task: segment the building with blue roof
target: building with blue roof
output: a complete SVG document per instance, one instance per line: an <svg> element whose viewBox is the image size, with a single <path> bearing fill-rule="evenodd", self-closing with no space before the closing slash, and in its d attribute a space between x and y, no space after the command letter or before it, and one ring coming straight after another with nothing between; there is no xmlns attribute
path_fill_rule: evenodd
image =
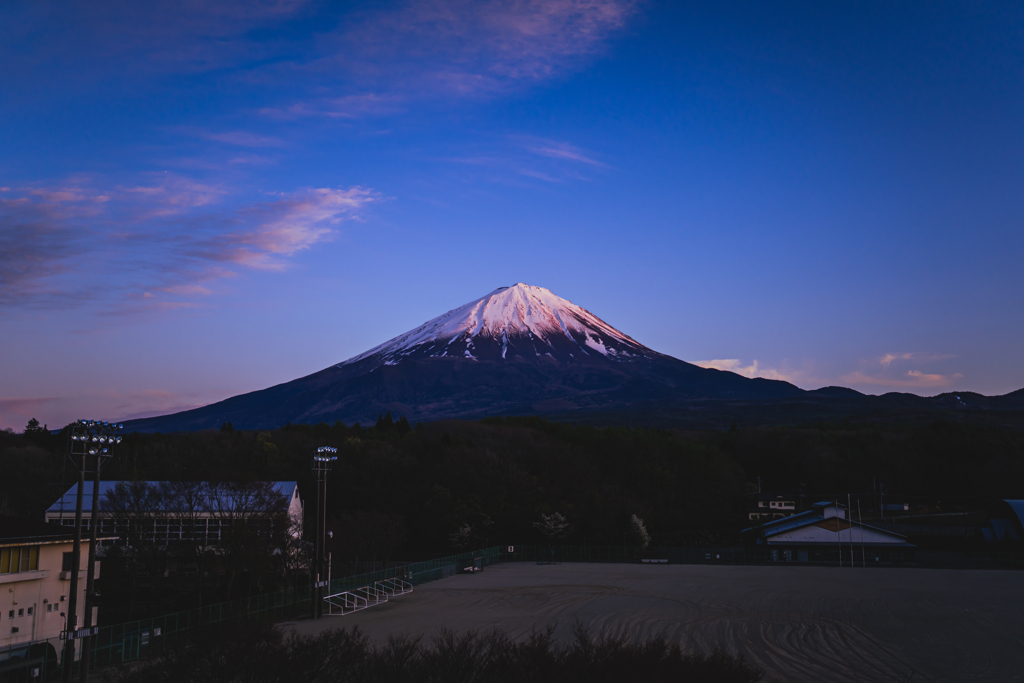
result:
<svg viewBox="0 0 1024 683"><path fill-rule="evenodd" d="M1024 500L1016 499L1003 499L995 502L990 506L987 516L986 525L981 528L981 532L986 542L1007 543L1021 543L1024 539Z"/></svg>
<svg viewBox="0 0 1024 683"><path fill-rule="evenodd" d="M813 505L806 511L743 530L744 540L766 547L769 560L779 562L838 563L860 566L867 564L898 564L913 561L915 546L906 542L905 536L848 519L846 506L834 501L823 501Z"/></svg>
<svg viewBox="0 0 1024 683"><path fill-rule="evenodd" d="M220 542L222 529L234 520L273 511L274 523L284 525L292 537L297 538L302 534L303 504L296 481L240 483L134 481L101 481L99 485L99 530L101 534L118 534L121 539L118 543L126 542L124 513L119 513L113 503L119 495L133 497L134 514L139 517L147 540L163 543L178 541L197 541L206 546L216 546ZM61 526L74 527L78 486L76 482L44 512L44 521ZM93 504L93 482L87 480L83 488L83 533L87 534L91 528L91 512Z"/></svg>

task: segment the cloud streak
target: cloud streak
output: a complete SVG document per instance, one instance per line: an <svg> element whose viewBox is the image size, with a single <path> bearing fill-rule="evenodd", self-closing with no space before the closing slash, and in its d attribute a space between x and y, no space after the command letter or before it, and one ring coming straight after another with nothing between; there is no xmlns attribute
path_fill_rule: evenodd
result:
<svg viewBox="0 0 1024 683"><path fill-rule="evenodd" d="M264 114L282 119L316 115L339 118L389 114L404 110L413 99L493 96L570 73L604 50L609 37L624 27L637 10L635 0L414 0L351 15L320 41L321 56L311 61L270 68L279 74L314 74L319 88L333 80L333 94L262 110Z"/></svg>
<svg viewBox="0 0 1024 683"><path fill-rule="evenodd" d="M0 209L0 308L27 306L72 306L103 294L117 313L196 307L195 298L214 295L213 282L236 276L238 268L262 271L283 271L297 254L332 238L344 221L360 219L365 208L382 198L371 188L311 188L273 195L270 200L221 206L233 197L226 188L163 173L157 182L99 192L80 187L53 191L34 188L4 193Z"/></svg>
<svg viewBox="0 0 1024 683"><path fill-rule="evenodd" d="M902 375L894 377L869 375L862 371L855 371L844 376L841 381L854 385L886 386L896 388L938 388L947 387L964 377L961 373L947 374L928 374L915 370L911 370Z"/></svg>
<svg viewBox="0 0 1024 683"><path fill-rule="evenodd" d="M906 352L904 353L889 353L885 354L879 358L879 362L884 368L888 368L893 362L897 361L912 360L920 362L928 362L946 360L957 357L951 354L940 354L917 352Z"/></svg>
<svg viewBox="0 0 1024 683"><path fill-rule="evenodd" d="M526 147L528 150L537 155L555 159L573 161L597 167L604 167L607 165L595 160L585 154L579 149L567 143L561 143L550 141L544 141L546 142Z"/></svg>
<svg viewBox="0 0 1024 683"><path fill-rule="evenodd" d="M792 374L773 368L763 368L755 358L749 365L744 365L740 359L714 359L712 360L694 361L693 364L704 368L733 372L749 378L761 378L794 382Z"/></svg>

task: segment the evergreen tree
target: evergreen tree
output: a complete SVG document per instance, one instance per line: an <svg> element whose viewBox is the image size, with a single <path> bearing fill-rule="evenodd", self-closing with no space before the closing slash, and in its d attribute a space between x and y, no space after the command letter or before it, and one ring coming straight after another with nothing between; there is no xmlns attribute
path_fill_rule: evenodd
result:
<svg viewBox="0 0 1024 683"><path fill-rule="evenodd" d="M407 434L411 432L411 427L407 419L403 415L398 421L395 425L396 432L400 437L404 437Z"/></svg>
<svg viewBox="0 0 1024 683"><path fill-rule="evenodd" d="M40 424L36 418L31 418L28 422L24 431L25 435L31 435L43 433L45 430Z"/></svg>
<svg viewBox="0 0 1024 683"><path fill-rule="evenodd" d="M384 433L391 432L394 428L394 422L390 410L384 415L379 417L375 426L377 430Z"/></svg>

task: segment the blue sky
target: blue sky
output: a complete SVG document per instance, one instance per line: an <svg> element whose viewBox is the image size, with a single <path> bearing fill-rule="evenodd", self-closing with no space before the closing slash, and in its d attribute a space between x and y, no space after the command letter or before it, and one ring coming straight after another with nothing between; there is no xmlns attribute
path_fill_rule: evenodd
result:
<svg viewBox="0 0 1024 683"><path fill-rule="evenodd" d="M266 0L261 2L7 3L0 10L0 426L20 429L31 415L55 427L78 417L113 419L191 407L298 377L334 364L502 285L524 282L547 287L660 352L754 376L784 378L808 389L837 383L870 393L969 390L997 395L1023 387L1024 289L1024 6L1017 3L673 3L591 0L334 3Z"/></svg>

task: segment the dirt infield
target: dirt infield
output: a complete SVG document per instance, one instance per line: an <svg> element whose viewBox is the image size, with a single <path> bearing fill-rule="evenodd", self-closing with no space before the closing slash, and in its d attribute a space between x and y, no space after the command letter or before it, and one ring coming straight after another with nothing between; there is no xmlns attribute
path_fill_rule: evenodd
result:
<svg viewBox="0 0 1024 683"><path fill-rule="evenodd" d="M393 634L433 635L443 626L460 631L499 628L516 638L555 623L559 637L569 637L573 619L578 619L593 632L644 638L661 635L688 648L709 652L717 647L741 655L766 670L768 677L797 682L846 681L1024 681L1024 572L912 569L675 565L591 564L544 565L512 563L490 567L478 575L458 575L421 586L387 604L347 616L286 624L300 633L313 633L325 628L358 625L374 640Z"/></svg>

